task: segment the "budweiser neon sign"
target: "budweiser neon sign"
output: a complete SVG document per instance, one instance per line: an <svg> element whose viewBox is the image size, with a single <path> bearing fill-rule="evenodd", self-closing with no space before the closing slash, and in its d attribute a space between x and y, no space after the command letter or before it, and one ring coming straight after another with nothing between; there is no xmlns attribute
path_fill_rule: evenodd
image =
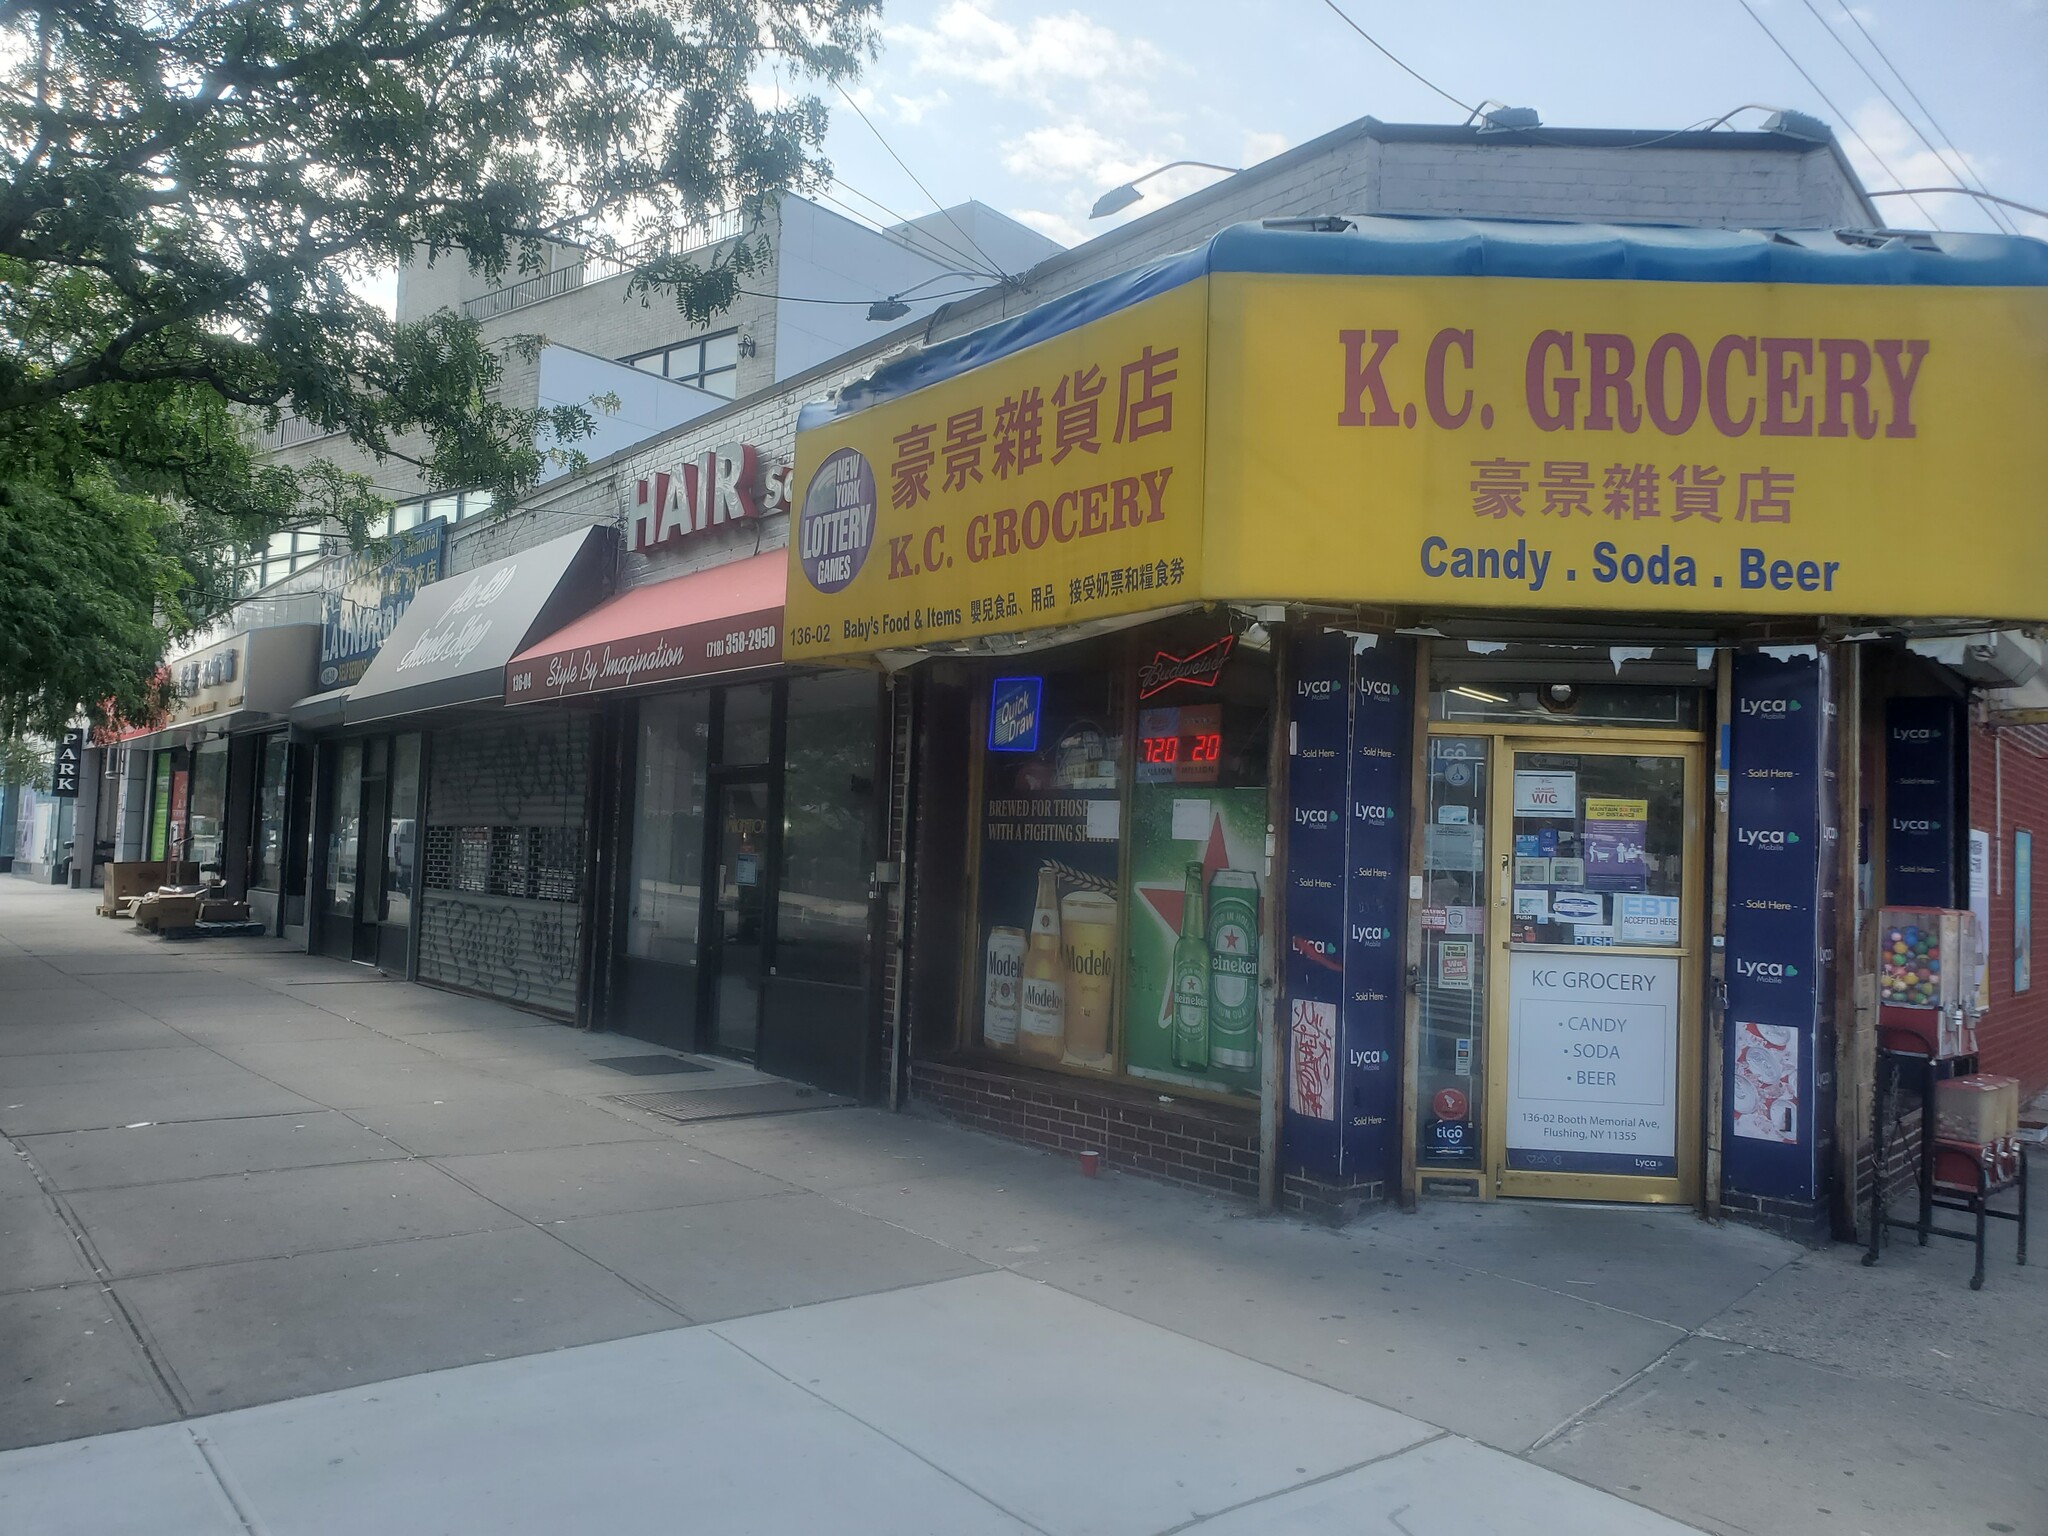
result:
<svg viewBox="0 0 2048 1536"><path fill-rule="evenodd" d="M1235 635L1225 635L1218 640L1186 656L1177 656L1162 650L1140 668L1138 678L1140 699L1149 698L1171 686L1183 683L1200 688L1214 688L1234 647Z"/></svg>

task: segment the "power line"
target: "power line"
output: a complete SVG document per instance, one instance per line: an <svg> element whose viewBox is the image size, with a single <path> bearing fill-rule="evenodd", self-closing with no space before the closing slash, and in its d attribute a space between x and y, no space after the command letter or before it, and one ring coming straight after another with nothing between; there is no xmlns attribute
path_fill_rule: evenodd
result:
<svg viewBox="0 0 2048 1536"><path fill-rule="evenodd" d="M1802 0L1804 6L1881 96L1894 113L1930 152L1934 154L1944 169L1961 181L1966 180L1903 109L1887 88L1823 16L1813 0ZM1996 228L1999 220L1997 210L1986 208L1986 212Z"/></svg>
<svg viewBox="0 0 2048 1536"><path fill-rule="evenodd" d="M740 288L736 292L751 297L806 304L841 306L869 306L881 301L867 298L845 299L808 297ZM986 287L973 287L917 296L916 302L938 301L986 292Z"/></svg>
<svg viewBox="0 0 2048 1536"><path fill-rule="evenodd" d="M1476 114L1477 109L1463 102L1428 79L1402 60L1383 45L1347 14L1332 0L1321 0L1327 8L1382 55L1414 79L1467 114L1469 118Z"/></svg>
<svg viewBox="0 0 2048 1536"><path fill-rule="evenodd" d="M1771 28L1767 25L1748 0L1737 0L1744 10L1825 104L1839 121L1897 186L1903 188L1904 181L1867 141L1846 114L1827 94ZM1938 229L1940 225L1915 198L1914 205L1931 227Z"/></svg>
<svg viewBox="0 0 2048 1536"><path fill-rule="evenodd" d="M839 94L855 112L886 151L945 219L988 266L1008 280L1010 276L1002 266L981 247L921 181L868 117L842 83L834 82Z"/></svg>
<svg viewBox="0 0 2048 1536"><path fill-rule="evenodd" d="M1989 195L1988 185L1971 164L1959 143L1938 122L1906 78L1864 26L1845 0L1837 1L1866 42L1890 71L1936 133L1948 142L1958 161L1968 174L1958 174L1957 179L1967 187L1973 179L1978 191ZM1994 219L2002 218L2008 232L2019 234L2017 225L2011 218L1993 209ZM1948 166L1947 159L1943 158L1943 166ZM1993 198L1994 203L2004 201Z"/></svg>
<svg viewBox="0 0 2048 1536"><path fill-rule="evenodd" d="M2048 210L2012 200L1987 192L1978 192L1966 186L1926 187L1906 189L1886 189L1871 193L1872 197L1924 194L1961 194L2006 207L2015 208L2032 215L2048 219Z"/></svg>
<svg viewBox="0 0 2048 1536"><path fill-rule="evenodd" d="M906 233L912 222L868 194L835 177L834 184L875 207L895 222L896 228L884 227L875 217L822 189L818 195L877 233L926 259L931 259L932 251L921 249L917 242L923 240L950 259L958 261L964 269L988 277L992 282L1002 280L999 272L986 271L977 266L975 258L926 229L918 229L915 236Z"/></svg>

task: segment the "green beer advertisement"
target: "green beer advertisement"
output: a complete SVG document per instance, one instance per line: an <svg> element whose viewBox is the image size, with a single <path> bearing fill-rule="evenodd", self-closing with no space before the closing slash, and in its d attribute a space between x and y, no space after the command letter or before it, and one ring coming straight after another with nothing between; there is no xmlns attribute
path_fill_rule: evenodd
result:
<svg viewBox="0 0 2048 1536"><path fill-rule="evenodd" d="M1133 1076L1255 1095L1259 1079L1257 1028L1260 927L1266 895L1263 873L1267 801L1264 788L1219 788L1139 783L1132 792L1126 1008L1127 1064Z"/></svg>

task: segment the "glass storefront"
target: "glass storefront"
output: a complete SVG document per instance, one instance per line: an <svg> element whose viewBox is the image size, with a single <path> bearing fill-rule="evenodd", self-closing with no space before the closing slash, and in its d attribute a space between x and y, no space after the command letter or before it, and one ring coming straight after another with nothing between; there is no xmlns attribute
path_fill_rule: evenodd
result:
<svg viewBox="0 0 2048 1536"><path fill-rule="evenodd" d="M229 745L225 738L204 743L193 752L190 798L189 851L187 856L204 870L224 874L225 830Z"/></svg>
<svg viewBox="0 0 2048 1536"><path fill-rule="evenodd" d="M620 898L616 967L609 1006L610 1027L680 1050L719 1050L800 1079L845 1091L861 1091L871 1030L869 939L875 854L877 681L871 672L845 672L707 687L640 700L628 786L630 850Z"/></svg>
<svg viewBox="0 0 2048 1536"><path fill-rule="evenodd" d="M259 756L254 835L251 853L249 884L254 888L276 891L283 873L288 807L288 778L290 749L287 734L280 732L264 737Z"/></svg>
<svg viewBox="0 0 2048 1536"><path fill-rule="evenodd" d="M965 1048L1056 1070L1138 1079L1202 1093L1251 1098L1259 1089L1260 942L1266 890L1267 775L1273 703L1271 662L1264 649L1210 622L1189 620L1054 653L1036 669L1010 668L985 676L977 697L978 797L972 809L975 874Z"/></svg>

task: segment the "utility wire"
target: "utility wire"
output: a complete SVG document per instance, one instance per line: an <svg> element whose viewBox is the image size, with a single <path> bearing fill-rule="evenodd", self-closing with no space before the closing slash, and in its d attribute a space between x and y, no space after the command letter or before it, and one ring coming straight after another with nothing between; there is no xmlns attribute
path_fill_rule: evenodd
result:
<svg viewBox="0 0 2048 1536"><path fill-rule="evenodd" d="M1876 90L1900 120L1958 182L1967 181L1962 173L1956 169L1899 104L1885 85L1871 70L1834 27L1830 25L1813 0L1802 0L1803 5ZM1999 211L1993 207L1982 205L1981 210L1990 218L1996 228L1999 222Z"/></svg>
<svg viewBox="0 0 2048 1536"><path fill-rule="evenodd" d="M1978 191L1989 195L1988 185L1971 164L1960 145L1936 119L1906 78L1864 26L1846 0L1837 0L1844 12L1870 47L1890 71L1936 133L1949 144L1957 160L1968 174L1959 174L1957 179L1967 188L1973 180ZM2009 232L2019 234L2017 223L1994 208L1994 217L2001 217Z"/></svg>
<svg viewBox="0 0 2048 1536"><path fill-rule="evenodd" d="M960 236L980 257L985 263L1007 281L1011 280L1010 274L983 249L938 200L894 149L842 83L834 82L841 96L860 118L884 149Z"/></svg>
<svg viewBox="0 0 2048 1536"><path fill-rule="evenodd" d="M1414 69L1384 46L1346 13L1332 0L1322 0L1323 5L1381 54L1411 77L1467 114L1467 119L1476 114L1477 109L1447 92Z"/></svg>
<svg viewBox="0 0 2048 1536"><path fill-rule="evenodd" d="M1887 175L1902 189L1905 185L1904 181L1867 141L1842 109L1834 102L1747 0L1736 1L1827 106L1837 120L1856 140ZM1940 225L1917 199L1913 199L1914 205L1931 228L1939 229Z"/></svg>
<svg viewBox="0 0 2048 1536"><path fill-rule="evenodd" d="M734 291L750 297L805 304L841 306L868 306L881 301L867 298L843 299L798 296L740 288ZM919 295L913 302L938 301L986 292L986 287L953 289L942 293Z"/></svg>
<svg viewBox="0 0 2048 1536"><path fill-rule="evenodd" d="M2018 209L2029 214L2048 219L2048 210L2019 202L1987 192L1979 193L1966 186L1959 186L1929 187L1898 189L1884 189L1869 194L1874 197L1926 194L1960 194L1974 197L1981 201Z"/></svg>
<svg viewBox="0 0 2048 1536"><path fill-rule="evenodd" d="M922 241L951 259L958 261L965 270L986 276L992 281L1001 281L1001 273L983 270L972 256L928 230L920 229L913 235L906 231L911 221L866 193L835 177L834 184L876 208L893 220L896 228L885 227L872 215L846 202L829 191L821 190L819 196L878 233L926 259L930 259L933 251L919 248L918 242Z"/></svg>

